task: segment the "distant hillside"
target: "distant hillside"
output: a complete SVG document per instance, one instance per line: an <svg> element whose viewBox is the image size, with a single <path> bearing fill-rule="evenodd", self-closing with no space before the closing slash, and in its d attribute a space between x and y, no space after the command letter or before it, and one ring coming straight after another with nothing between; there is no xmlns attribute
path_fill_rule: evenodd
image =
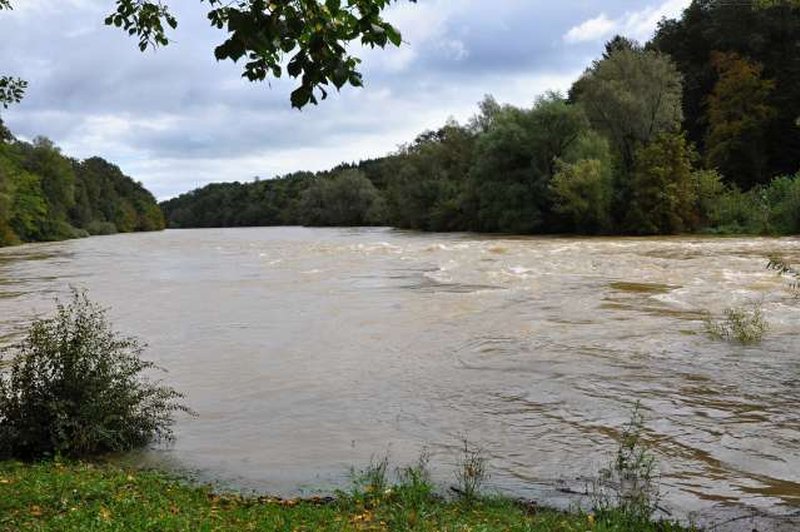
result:
<svg viewBox="0 0 800 532"><path fill-rule="evenodd" d="M96 156L80 162L65 155L48 139L40 137L29 143L15 139L0 121L0 246L26 242L59 240L99 234L123 232L162 230L165 226L164 218L152 194L141 185L122 173L118 167Z"/></svg>

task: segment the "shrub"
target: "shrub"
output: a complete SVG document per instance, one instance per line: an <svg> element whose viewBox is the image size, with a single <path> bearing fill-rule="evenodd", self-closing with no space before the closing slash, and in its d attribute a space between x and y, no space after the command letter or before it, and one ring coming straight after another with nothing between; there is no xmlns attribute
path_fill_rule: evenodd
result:
<svg viewBox="0 0 800 532"><path fill-rule="evenodd" d="M592 487L591 495L600 519L618 521L628 525L623 529L637 530L646 528L658 506L659 491L655 457L641 440L644 429L644 417L641 411L641 404L637 402L628 422L623 428L615 459L606 467L601 470L598 478Z"/></svg>
<svg viewBox="0 0 800 532"><path fill-rule="evenodd" d="M460 456L455 473L457 485L455 491L465 503L472 503L480 496L480 491L488 476L488 459L482 448L471 445L468 440L464 438Z"/></svg>
<svg viewBox="0 0 800 532"><path fill-rule="evenodd" d="M753 345L759 343L770 327L763 313L760 303L753 303L750 309L743 307L730 308L726 310L724 320L714 320L710 315L705 318L705 330L713 338L746 345Z"/></svg>
<svg viewBox="0 0 800 532"><path fill-rule="evenodd" d="M612 195L612 189L610 169L605 166L603 161L596 159L585 159L572 164L561 163L550 184L550 190L555 199L555 210L569 221L571 226L577 231L585 233L595 233L605 231L610 225L610 210Z"/></svg>
<svg viewBox="0 0 800 532"><path fill-rule="evenodd" d="M773 179L765 190L764 194L770 207L770 231L779 234L800 234L800 175L792 177L784 176Z"/></svg>
<svg viewBox="0 0 800 532"><path fill-rule="evenodd" d="M154 363L140 359L144 346L135 339L121 336L112 330L104 309L89 301L85 293L74 290L68 304L57 303L56 315L32 322L22 343L3 354L10 355L10 366L0 373L0 455L28 459L57 455L68 457L85 457L105 452L125 450L145 445L151 441L171 438L174 413L189 410L179 402L182 395L168 387L147 379L144 374L157 368Z"/></svg>

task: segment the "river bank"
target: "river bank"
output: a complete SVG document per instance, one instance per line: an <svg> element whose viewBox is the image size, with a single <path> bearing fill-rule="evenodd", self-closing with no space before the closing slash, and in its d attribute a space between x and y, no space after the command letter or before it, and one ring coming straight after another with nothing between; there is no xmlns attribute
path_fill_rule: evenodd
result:
<svg viewBox="0 0 800 532"><path fill-rule="evenodd" d="M375 493L355 487L351 492L341 492L335 497L292 499L214 493L208 488L155 471L142 471L101 464L48 462L37 464L26 464L0 461L0 529L9 530L359 530L466 530L587 531L630 530L614 513L604 519L580 512L567 513L540 507L532 503L497 497L482 499L469 503L436 495L431 485L424 483L400 483ZM669 522L657 522L636 530L682 531L691 529Z"/></svg>

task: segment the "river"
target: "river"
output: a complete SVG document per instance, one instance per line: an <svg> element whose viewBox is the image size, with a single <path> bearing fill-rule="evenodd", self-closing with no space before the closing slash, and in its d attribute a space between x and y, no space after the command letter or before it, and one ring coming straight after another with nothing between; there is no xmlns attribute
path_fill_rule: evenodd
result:
<svg viewBox="0 0 800 532"><path fill-rule="evenodd" d="M775 251L800 264L800 239L736 238L525 238L427 234L380 229L255 228L175 231L103 237L0 249L0 336L8 343L32 317L50 311L54 296L67 294L70 285L87 288L91 297L109 308L115 326L148 342L147 356L169 370L166 380L184 393L197 418L180 418L175 445L146 452L137 459L165 464L226 485L284 494L308 493L347 485L349 470L387 452L394 464L409 463L426 446L436 478L448 483L462 437L484 448L491 461L490 488L560 504L575 502L565 491L580 491L615 452L615 438L638 400L647 416L645 437L658 457L664 506L701 523L744 515L786 515L800 511L800 304L780 278L765 269L767 256ZM714 340L703 333L703 315L760 300L771 327L762 344L745 348Z"/></svg>

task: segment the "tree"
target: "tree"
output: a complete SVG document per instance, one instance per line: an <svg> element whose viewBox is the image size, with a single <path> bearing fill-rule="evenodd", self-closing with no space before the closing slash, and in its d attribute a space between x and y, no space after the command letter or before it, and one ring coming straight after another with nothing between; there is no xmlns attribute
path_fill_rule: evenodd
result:
<svg viewBox="0 0 800 532"><path fill-rule="evenodd" d="M472 229L483 231L529 233L537 231L545 227L551 213L548 186L556 167L556 161L564 156L570 148L588 128L588 121L579 107L568 105L560 95L552 93L542 98L530 110L505 107L498 111L487 131L478 137L473 165L470 171L470 181L467 193L471 207L475 211L470 213L475 225Z"/></svg>
<svg viewBox="0 0 800 532"><path fill-rule="evenodd" d="M384 222L385 214L385 202L373 184L359 170L346 170L331 177L319 179L303 193L300 203L301 219L304 225L319 226L351 226L378 225Z"/></svg>
<svg viewBox="0 0 800 532"><path fill-rule="evenodd" d="M800 130L795 122L800 114L800 54L796 53L800 45L800 18L796 9L799 2L775 1L754 2L749 0L739 2L710 0L694 0L678 20L662 21L653 39L647 47L670 55L684 77L684 127L691 142L696 145L704 158L708 160L708 108L709 98L721 78L712 61L713 52L736 54L750 62L763 65L762 78L774 81L775 90L771 91L764 103L778 112L763 131L761 184L767 184L773 176L794 174L800 167ZM729 183L732 176L722 175Z"/></svg>
<svg viewBox="0 0 800 532"><path fill-rule="evenodd" d="M672 61L666 55L629 46L616 46L609 49L606 58L596 61L576 83L572 91L573 98L583 105L593 126L608 138L621 158L625 170L632 168L636 151L640 146L650 142L662 133L673 133L679 131L682 118L681 101L681 76Z"/></svg>
<svg viewBox="0 0 800 532"><path fill-rule="evenodd" d="M627 218L628 229L632 232L642 234L667 234L686 231L692 228L696 198L696 189L692 172L691 151L684 135L664 133L650 143L637 150L631 186L632 192L632 200Z"/></svg>
<svg viewBox="0 0 800 532"><path fill-rule="evenodd" d="M388 184L386 194L394 224L404 228L435 231L450 231L463 229L466 223L462 207L464 189L471 163L476 135L472 132L472 128L465 128L452 121L439 130L426 132L418 136L414 142L400 150L395 159L395 172Z"/></svg>
<svg viewBox="0 0 800 532"><path fill-rule="evenodd" d="M612 184L610 168L600 159L584 159L575 163L570 164L566 163L561 164L551 183L550 188L554 196L555 210L569 220L573 230L583 233L598 233L610 228L610 209L612 197Z"/></svg>
<svg viewBox="0 0 800 532"><path fill-rule="evenodd" d="M762 79L763 66L733 53L713 52L710 62L720 77L708 99L708 130L706 140L706 157L709 165L716 167L731 181L746 190L764 180L767 163L765 150L766 130L776 113L768 103L775 86L775 81Z"/></svg>
<svg viewBox="0 0 800 532"><path fill-rule="evenodd" d="M548 179L552 178L556 171L556 164L576 142L580 136L589 129L589 124L586 114L580 106L570 105L560 93L554 92L549 92L537 98L531 116L531 127L534 137L533 141L537 147L537 155L535 163L538 170L546 175Z"/></svg>

